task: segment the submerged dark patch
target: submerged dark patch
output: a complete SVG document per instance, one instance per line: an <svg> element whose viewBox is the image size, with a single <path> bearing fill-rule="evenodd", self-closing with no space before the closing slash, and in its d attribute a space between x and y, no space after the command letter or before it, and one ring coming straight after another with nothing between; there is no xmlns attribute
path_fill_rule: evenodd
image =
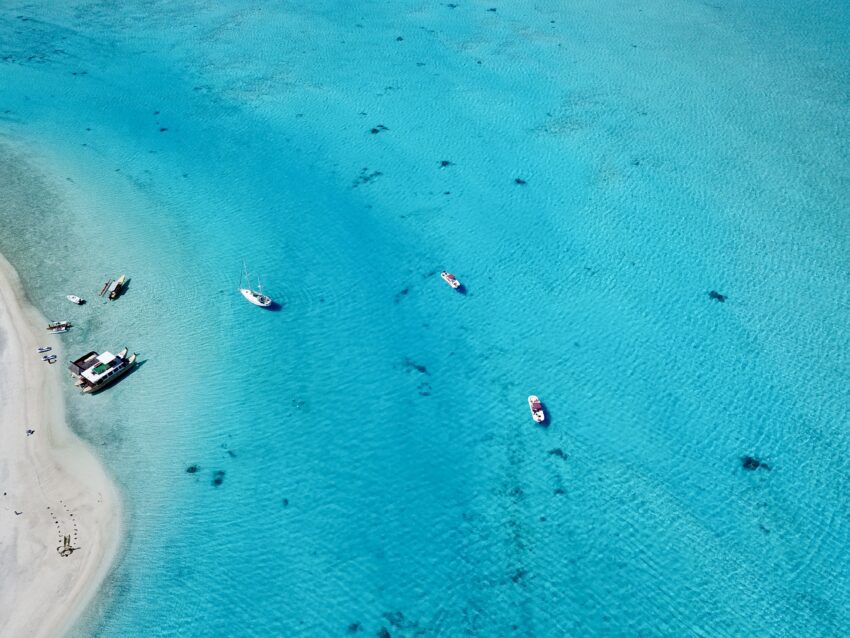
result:
<svg viewBox="0 0 850 638"><path fill-rule="evenodd" d="M348 625L347 629L347 633L352 634L357 633L362 630L362 626L360 622L353 622Z"/></svg>
<svg viewBox="0 0 850 638"><path fill-rule="evenodd" d="M446 167L454 165L452 164L454 163L448 160L441 160L440 162L440 166L442 167Z"/></svg>
<svg viewBox="0 0 850 638"><path fill-rule="evenodd" d="M217 470L213 475L212 484L217 487L221 485L223 482L225 474L225 471L221 470Z"/></svg>
<svg viewBox="0 0 850 638"><path fill-rule="evenodd" d="M235 452L231 451L233 450L228 450L227 453L230 458L235 458L236 456Z"/></svg>
<svg viewBox="0 0 850 638"><path fill-rule="evenodd" d="M358 177L354 181L351 188L356 188L360 185L367 184L371 182L375 179L384 174L380 171L372 171L370 174L368 171L368 167L364 167L361 171Z"/></svg>
<svg viewBox="0 0 850 638"><path fill-rule="evenodd" d="M714 290L711 290L708 294L710 298L722 303L728 298L724 295Z"/></svg>
<svg viewBox="0 0 850 638"><path fill-rule="evenodd" d="M289 499L287 498L283 498L282 501L282 506L284 507L288 507L289 503Z"/></svg>
<svg viewBox="0 0 850 638"><path fill-rule="evenodd" d="M377 633L376 636L379 638L391 638L391 633L385 627L381 627Z"/></svg>
<svg viewBox="0 0 850 638"><path fill-rule="evenodd" d="M742 468L747 471L754 471L758 469L763 469L769 471L771 469L769 465L765 463L754 457L748 456L742 456L741 459Z"/></svg>
<svg viewBox="0 0 850 638"><path fill-rule="evenodd" d="M186 468L186 473L193 474L198 472L200 468L197 464L192 464Z"/></svg>
<svg viewBox="0 0 850 638"><path fill-rule="evenodd" d="M511 577L512 582L517 583L524 578L527 573L526 569L518 568L514 572Z"/></svg>
<svg viewBox="0 0 850 638"><path fill-rule="evenodd" d="M404 367L409 371L414 370L422 374L429 374L427 369L425 365L418 364L409 358L405 358L403 362Z"/></svg>
<svg viewBox="0 0 850 638"><path fill-rule="evenodd" d="M400 611L393 611L389 612L385 612L381 615L393 626L397 627L401 627L405 619L404 614Z"/></svg>
<svg viewBox="0 0 850 638"><path fill-rule="evenodd" d="M520 178L515 178L515 183L519 185L526 185L527 183L524 179Z"/></svg>
<svg viewBox="0 0 850 638"><path fill-rule="evenodd" d="M548 451L549 456L555 456L565 460L569 457L561 448L555 448Z"/></svg>

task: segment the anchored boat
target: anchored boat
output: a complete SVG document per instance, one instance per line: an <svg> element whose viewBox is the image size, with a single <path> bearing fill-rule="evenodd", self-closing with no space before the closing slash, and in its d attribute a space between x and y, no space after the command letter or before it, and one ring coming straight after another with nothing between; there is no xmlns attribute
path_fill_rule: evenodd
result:
<svg viewBox="0 0 850 638"><path fill-rule="evenodd" d="M446 271L442 271L440 275L443 280L454 289L460 288L461 282L452 274Z"/></svg>
<svg viewBox="0 0 850 638"><path fill-rule="evenodd" d="M262 286L258 275L258 290L254 290L250 288L250 276L243 261L243 270L240 277L239 291L249 302L257 306L267 308L272 304L271 298L262 293ZM243 279L246 280L248 287L243 287Z"/></svg>
<svg viewBox="0 0 850 638"><path fill-rule="evenodd" d="M109 286L108 291L108 297L110 300L114 300L118 298L122 292L124 286L127 278L123 274Z"/></svg>
<svg viewBox="0 0 850 638"><path fill-rule="evenodd" d="M116 355L109 352L99 354L94 351L87 353L70 364L68 369L75 378L75 385L85 393L94 393L113 383L130 371L135 365L137 356L136 352L127 358L128 350L126 347Z"/></svg>
<svg viewBox="0 0 850 638"><path fill-rule="evenodd" d="M54 334L58 333L62 333L68 331L72 325L70 322L66 321L50 322L47 327L47 331Z"/></svg>
<svg viewBox="0 0 850 638"><path fill-rule="evenodd" d="M538 423L543 423L545 420L545 414L542 403L536 395L532 395L528 397L529 407L534 421Z"/></svg>
<svg viewBox="0 0 850 638"><path fill-rule="evenodd" d="M66 299L78 305L82 305L85 304L85 300L80 297L76 295L71 294L66 296Z"/></svg>

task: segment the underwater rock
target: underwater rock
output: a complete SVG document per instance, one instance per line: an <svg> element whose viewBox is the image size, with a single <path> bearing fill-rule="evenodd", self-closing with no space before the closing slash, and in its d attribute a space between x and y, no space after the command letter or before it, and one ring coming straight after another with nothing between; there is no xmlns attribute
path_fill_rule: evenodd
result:
<svg viewBox="0 0 850 638"><path fill-rule="evenodd" d="M360 622L353 622L348 625L347 629L347 633L352 634L357 633L362 630L362 626Z"/></svg>
<svg viewBox="0 0 850 638"><path fill-rule="evenodd" d="M515 180L514 180L517 185L526 185L527 183L524 179L520 178L515 178Z"/></svg>
<svg viewBox="0 0 850 638"><path fill-rule="evenodd" d="M444 168L445 167L452 166L453 164L454 163L448 160L441 160L440 162L440 166Z"/></svg>
<svg viewBox="0 0 850 638"><path fill-rule="evenodd" d="M560 487L553 489L553 494L556 495L563 495L565 492L566 491L562 488Z"/></svg>
<svg viewBox="0 0 850 638"><path fill-rule="evenodd" d="M427 369L425 365L418 364L409 358L404 358L403 364L408 371L415 370L422 374L429 374Z"/></svg>
<svg viewBox="0 0 850 638"><path fill-rule="evenodd" d="M555 448L548 451L549 456L556 456L565 460L569 457L561 448Z"/></svg>
<svg viewBox="0 0 850 638"><path fill-rule="evenodd" d="M200 467L196 464L192 464L186 468L186 473L193 474L197 473L199 471Z"/></svg>
<svg viewBox="0 0 850 638"><path fill-rule="evenodd" d="M523 579L527 572L527 571L521 568L517 568L514 573L511 577L512 582L516 583Z"/></svg>
<svg viewBox="0 0 850 638"><path fill-rule="evenodd" d="M510 491L509 495L513 498L517 499L521 499L524 495L524 492L522 488L518 486L516 486Z"/></svg>
<svg viewBox="0 0 850 638"><path fill-rule="evenodd" d="M726 301L726 296L714 290L711 290L708 294L710 298L722 303Z"/></svg>
<svg viewBox="0 0 850 638"><path fill-rule="evenodd" d="M396 39L396 41L403 41L404 38L402 36L398 36Z"/></svg>
<svg viewBox="0 0 850 638"><path fill-rule="evenodd" d="M758 469L764 469L768 471L771 469L768 464L765 463L756 458L749 455L741 457L742 468L747 471L754 471Z"/></svg>
<svg viewBox="0 0 850 638"><path fill-rule="evenodd" d="M376 636L379 638L391 638L391 635L389 631L385 627L381 627L377 633Z"/></svg>
<svg viewBox="0 0 850 638"><path fill-rule="evenodd" d="M168 128L166 127L160 127L159 132L164 132L168 131Z"/></svg>
<svg viewBox="0 0 850 638"><path fill-rule="evenodd" d="M217 487L221 485L223 481L225 475L225 471L219 470L214 473L213 477L212 484Z"/></svg>
<svg viewBox="0 0 850 638"><path fill-rule="evenodd" d="M288 498L284 498L283 497L282 502L283 507L288 507L289 503L289 499Z"/></svg>

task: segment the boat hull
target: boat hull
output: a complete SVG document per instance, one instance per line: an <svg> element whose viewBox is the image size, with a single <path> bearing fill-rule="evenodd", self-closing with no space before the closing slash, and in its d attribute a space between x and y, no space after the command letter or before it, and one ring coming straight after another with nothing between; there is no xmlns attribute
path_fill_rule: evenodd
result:
<svg viewBox="0 0 850 638"><path fill-rule="evenodd" d="M545 413L540 402L539 398L535 395L529 395L528 400L529 408L532 415L533 420L537 423L543 423L546 418ZM536 403L540 408L534 408Z"/></svg>
<svg viewBox="0 0 850 638"><path fill-rule="evenodd" d="M254 305L260 307L268 308L272 304L272 300L267 296L249 289L241 288L240 292L244 298Z"/></svg>

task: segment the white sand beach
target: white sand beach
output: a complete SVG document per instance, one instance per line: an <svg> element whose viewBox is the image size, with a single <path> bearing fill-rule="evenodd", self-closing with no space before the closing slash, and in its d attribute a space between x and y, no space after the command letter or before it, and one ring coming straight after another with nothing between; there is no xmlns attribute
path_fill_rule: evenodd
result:
<svg viewBox="0 0 850 638"><path fill-rule="evenodd" d="M66 426L61 384L65 379L66 358L61 347L61 337L50 335L44 330L45 320L25 301L18 276L9 263L0 255L0 636L55 637L69 633L101 586L116 555L121 534L122 516L118 489L87 445ZM56 363L48 366L36 351L38 345L50 345L59 356ZM71 537L72 554L62 557L59 552L65 535Z"/></svg>

